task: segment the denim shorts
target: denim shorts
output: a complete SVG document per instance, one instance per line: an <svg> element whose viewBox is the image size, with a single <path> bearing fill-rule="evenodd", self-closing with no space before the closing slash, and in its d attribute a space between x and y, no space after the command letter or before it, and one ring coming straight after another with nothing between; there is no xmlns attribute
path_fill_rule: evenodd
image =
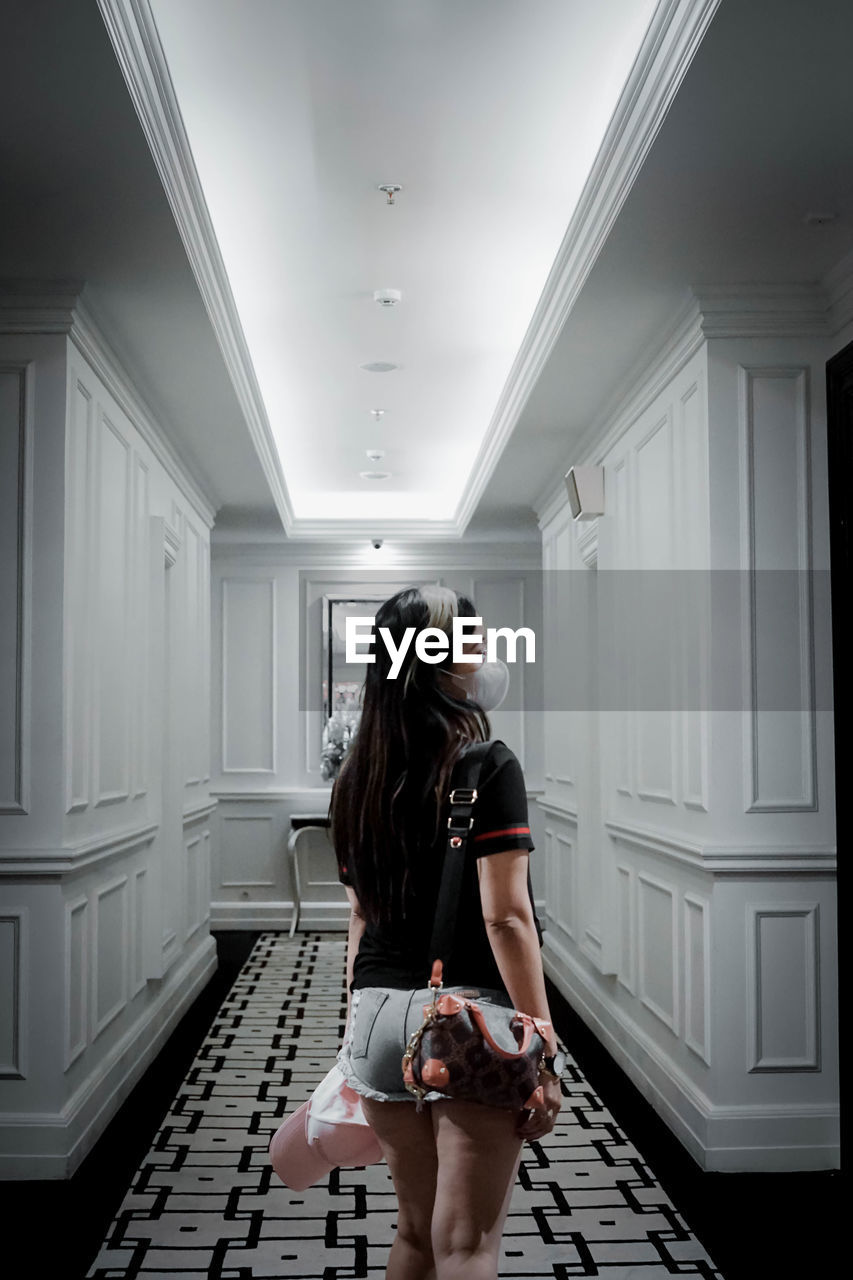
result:
<svg viewBox="0 0 853 1280"><path fill-rule="evenodd" d="M424 1020L424 1005L432 1004L433 992L429 987L413 991L374 987L366 987L353 991L350 1023L336 1062L348 1084L361 1095L379 1101L416 1101L416 1097L405 1089L401 1062L410 1037ZM485 988L451 986L441 989L508 1007L513 1006L505 992ZM423 1097L424 1102L449 1100L445 1094L429 1090Z"/></svg>

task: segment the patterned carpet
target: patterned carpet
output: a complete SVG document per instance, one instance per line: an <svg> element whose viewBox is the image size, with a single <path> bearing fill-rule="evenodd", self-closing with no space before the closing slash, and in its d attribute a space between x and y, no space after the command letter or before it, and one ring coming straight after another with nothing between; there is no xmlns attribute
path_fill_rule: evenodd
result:
<svg viewBox="0 0 853 1280"><path fill-rule="evenodd" d="M396 1201L386 1166L334 1171L325 1183L298 1194L282 1185L266 1163L269 1138L285 1114L301 1103L332 1064L343 1031L345 940L341 934L262 935L220 1011L127 1194L88 1276L92 1280L145 1276L246 1280L253 1277L285 1277L289 1280L358 1280L359 1276L381 1278L394 1229ZM570 1065L564 1085L566 1101L557 1127L544 1143L526 1145L502 1246L500 1277L533 1280L599 1276L614 1280L661 1280L678 1274L720 1279L720 1273L672 1206L643 1159L623 1135L575 1066Z"/></svg>

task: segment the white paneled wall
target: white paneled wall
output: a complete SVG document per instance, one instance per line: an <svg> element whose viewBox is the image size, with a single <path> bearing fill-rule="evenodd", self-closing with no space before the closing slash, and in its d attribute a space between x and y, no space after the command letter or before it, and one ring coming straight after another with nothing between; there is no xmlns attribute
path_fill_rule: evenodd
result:
<svg viewBox="0 0 853 1280"><path fill-rule="evenodd" d="M823 378L831 344L793 321L755 320L742 293L732 323L706 318L701 301L615 415L599 425L587 455L566 461L599 463L605 467L606 514L594 526L572 524L562 492L555 489L542 510L543 565L555 571L545 591L547 662L568 651L573 601L594 612L598 594L580 574L599 575L598 596L608 574L633 573L649 594L676 575L690 606L664 677L670 692L658 702L643 702L643 645L654 644L655 610L617 610L614 645L623 660L598 672L600 712L555 710L546 717L544 810L548 845L546 964L552 977L705 1168L786 1169L836 1166L838 1112L832 715L825 675L831 664L826 572L828 562Z"/></svg>
<svg viewBox="0 0 853 1280"><path fill-rule="evenodd" d="M0 777L0 1176L64 1177L74 1170L216 964L209 932L211 816L209 789L209 507L173 456L161 432L83 310L71 300L50 319L61 332L37 333L41 311L6 312L0 343L0 519L5 524L0 549L3 595L14 607L3 611L0 674L4 741Z"/></svg>
<svg viewBox="0 0 853 1280"><path fill-rule="evenodd" d="M325 595L384 599L408 584L440 581L472 597L488 625L541 628L539 546L493 548L456 546L430 556L399 549L393 569L372 570L362 551L349 548L349 569L340 550L297 544L280 549L220 546L213 557L213 792L218 799L212 893L212 919L217 928L289 927L294 903L288 847L291 813L327 814L330 790L319 772L322 722L322 602ZM530 791L534 836L541 849L545 840L532 799L541 788L541 695L532 672L519 662L512 667L513 697L492 719L494 734L508 742L523 763ZM349 915L345 895L324 864L304 896L302 926L344 928ZM533 855L534 888L544 893L544 850Z"/></svg>

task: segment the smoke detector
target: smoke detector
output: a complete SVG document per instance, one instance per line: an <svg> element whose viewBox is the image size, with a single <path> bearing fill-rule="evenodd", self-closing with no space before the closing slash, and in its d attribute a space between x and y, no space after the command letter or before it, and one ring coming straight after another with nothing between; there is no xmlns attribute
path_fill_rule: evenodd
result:
<svg viewBox="0 0 853 1280"><path fill-rule="evenodd" d="M373 294L374 301L384 308L392 308L400 302L402 295L401 290L390 288L381 289L375 290Z"/></svg>

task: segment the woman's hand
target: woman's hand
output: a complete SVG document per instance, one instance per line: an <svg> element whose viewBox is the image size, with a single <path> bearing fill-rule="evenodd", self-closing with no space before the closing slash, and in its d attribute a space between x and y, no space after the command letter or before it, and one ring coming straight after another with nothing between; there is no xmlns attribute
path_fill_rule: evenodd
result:
<svg viewBox="0 0 853 1280"><path fill-rule="evenodd" d="M562 1104L562 1091L559 1081L550 1076L543 1076L540 1081L543 1090L545 1109L528 1110L522 1111L518 1129L519 1134L527 1141L539 1140L553 1130Z"/></svg>

